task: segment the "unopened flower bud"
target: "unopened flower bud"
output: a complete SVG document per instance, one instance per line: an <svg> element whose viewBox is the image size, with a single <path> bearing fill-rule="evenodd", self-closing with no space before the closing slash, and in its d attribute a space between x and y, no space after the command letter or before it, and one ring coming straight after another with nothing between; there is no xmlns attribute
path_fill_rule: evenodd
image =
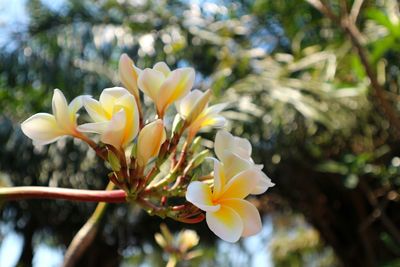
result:
<svg viewBox="0 0 400 267"><path fill-rule="evenodd" d="M140 166L145 166L150 158L155 157L158 155L161 145L165 142L166 138L166 133L164 127L163 120L159 119L145 126L140 132L138 137L137 148L137 161Z"/></svg>
<svg viewBox="0 0 400 267"><path fill-rule="evenodd" d="M120 80L124 86L130 93L134 95L137 102L138 102L139 98L139 93L137 84L138 74L138 70L135 66L133 61L126 53L122 54L119 60L119 76Z"/></svg>

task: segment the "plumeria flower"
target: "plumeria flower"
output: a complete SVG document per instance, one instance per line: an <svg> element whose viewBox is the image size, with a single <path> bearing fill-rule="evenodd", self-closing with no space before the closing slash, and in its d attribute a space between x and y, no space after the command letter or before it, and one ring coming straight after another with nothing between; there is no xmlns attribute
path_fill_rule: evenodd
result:
<svg viewBox="0 0 400 267"><path fill-rule="evenodd" d="M191 68L181 68L171 71L167 65L163 62L158 62L152 69L148 68L144 69L138 76L138 85L140 90L141 90L153 100L156 106L157 112L160 118L163 118L166 110L172 103L186 95L192 87L194 82L195 74L194 70Z"/></svg>
<svg viewBox="0 0 400 267"><path fill-rule="evenodd" d="M137 104L139 104L139 92L137 82L138 76L141 71L140 69L135 66L134 61L125 53L120 56L119 63L119 67L118 72L120 80L124 86L129 92L135 96L135 101L136 99Z"/></svg>
<svg viewBox="0 0 400 267"><path fill-rule="evenodd" d="M84 107L93 121L93 122L80 125L78 129L83 132L88 132L100 134L100 138L103 143L112 145L117 148L123 148L138 135L139 125L139 117L138 108L134 96L124 88L120 87L110 88L104 89L100 96L99 101L88 97L84 98Z"/></svg>
<svg viewBox="0 0 400 267"><path fill-rule="evenodd" d="M226 108L227 104L223 103L221 104L217 104L206 108L193 122L189 127L188 130L189 134L189 138L191 138L195 136L200 130L211 127L215 128L219 128L223 127L226 123L226 119L221 115L220 114L221 111Z"/></svg>
<svg viewBox="0 0 400 267"><path fill-rule="evenodd" d="M178 233L179 234L174 236L169 230L165 224L161 224L161 233L155 233L155 240L166 253L168 253L168 260L167 267L173 267L180 263L184 260L191 260L202 255L202 250L192 250L192 248L198 245L199 241L199 237L195 231L191 230L183 230Z"/></svg>
<svg viewBox="0 0 400 267"><path fill-rule="evenodd" d="M204 110L207 106L211 95L210 89L205 92L195 89L187 94L187 95L180 100L175 103L176 110L185 121L190 125Z"/></svg>
<svg viewBox="0 0 400 267"><path fill-rule="evenodd" d="M265 192L270 187L274 186L269 177L262 172L263 165L256 165L251 157L252 147L250 143L247 139L234 136L228 132L224 130L217 131L214 147L215 153L220 161L223 163L227 170L231 173L228 177L232 177L236 174L247 169L254 169L262 178L258 180L258 184L250 194L261 194Z"/></svg>
<svg viewBox="0 0 400 267"><path fill-rule="evenodd" d="M253 178L258 175L255 169L248 169L243 171L231 178L226 176L225 169L222 163L215 159L214 164L214 186L212 191L209 185L203 182L195 181L190 183L187 189L186 196L187 200L202 210L206 212L206 221L210 229L218 236L222 239L229 242L237 242L241 236L244 237L256 234L262 229L261 220L259 212L254 205L244 199L252 192L257 185L258 180Z"/></svg>
<svg viewBox="0 0 400 267"><path fill-rule="evenodd" d="M219 104L208 107L208 103L210 96L210 91L202 92L199 90L193 90L187 95L176 103L176 108L181 117L185 120L188 125L188 139L190 140L196 135L198 131L207 127L212 127L219 128L225 126L226 120L223 116L219 114L226 106L226 104Z"/></svg>
<svg viewBox="0 0 400 267"><path fill-rule="evenodd" d="M149 159L158 156L161 145L165 142L166 138L166 133L163 121L159 119L146 125L140 132L138 136L137 149L137 159L138 165L142 167L146 165Z"/></svg>
<svg viewBox="0 0 400 267"><path fill-rule="evenodd" d="M77 112L82 106L82 102L83 96L76 97L68 106L66 98L59 89L55 89L53 94L52 105L53 114L43 113L37 113L26 120L21 124L21 128L25 135L32 139L36 145L46 145L54 142L66 135L75 136L79 136L80 134L77 129Z"/></svg>

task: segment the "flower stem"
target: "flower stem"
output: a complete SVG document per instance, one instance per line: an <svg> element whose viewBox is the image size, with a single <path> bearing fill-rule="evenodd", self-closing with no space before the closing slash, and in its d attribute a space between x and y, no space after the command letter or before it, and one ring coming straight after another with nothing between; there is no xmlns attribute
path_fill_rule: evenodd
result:
<svg viewBox="0 0 400 267"><path fill-rule="evenodd" d="M126 202L126 195L125 191L121 190L103 191L105 190L87 190L77 189L59 188L51 187L29 186L22 186L20 187L6 187L0 188L0 200L11 201L11 200L34 199L59 199L76 201L89 202L100 202L117 203Z"/></svg>

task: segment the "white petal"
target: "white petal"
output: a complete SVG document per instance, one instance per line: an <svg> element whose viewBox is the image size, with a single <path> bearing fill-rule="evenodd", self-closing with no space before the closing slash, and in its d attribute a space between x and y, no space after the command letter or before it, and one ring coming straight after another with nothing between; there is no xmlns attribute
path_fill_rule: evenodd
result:
<svg viewBox="0 0 400 267"><path fill-rule="evenodd" d="M141 90L146 94L156 103L157 103L158 96L160 88L163 83L165 79L164 75L163 73L159 71L146 68L146 69L141 72L138 79L138 85L140 89Z"/></svg>
<svg viewBox="0 0 400 267"><path fill-rule="evenodd" d="M243 237L254 235L260 232L262 228L262 224L260 215L258 211L254 205L249 202L245 200L239 199L226 199L221 201L221 205L224 207L227 206L233 209L241 218L243 222L243 231L242 235Z"/></svg>
<svg viewBox="0 0 400 267"><path fill-rule="evenodd" d="M52 105L53 113L57 122L60 127L66 131L72 131L75 127L75 126L71 121L68 105L64 95L63 94L59 89L55 89L53 94Z"/></svg>
<svg viewBox="0 0 400 267"><path fill-rule="evenodd" d="M254 165L249 161L244 159L233 153L225 149L223 159L222 161L224 165L226 177L228 181L229 180L239 173L248 169L253 168Z"/></svg>
<svg viewBox="0 0 400 267"><path fill-rule="evenodd" d="M66 134L65 132L60 129L58 125L54 116L50 114L46 113L39 113L32 116L26 120L21 124L21 128L24 134L30 138L36 143L43 145L51 143L56 141L62 136Z"/></svg>
<svg viewBox="0 0 400 267"><path fill-rule="evenodd" d="M77 128L79 131L84 132L94 133L101 134L105 132L108 126L109 122L108 121L106 122L102 122L88 123L80 125Z"/></svg>
<svg viewBox="0 0 400 267"><path fill-rule="evenodd" d="M113 115L112 119L109 122L107 128L103 133L101 137L101 141L104 143L109 144L117 148L119 148L123 145L123 141L125 133L126 117L125 111L121 110Z"/></svg>
<svg viewBox="0 0 400 267"><path fill-rule="evenodd" d="M249 160L251 159L252 148L251 144L247 139L234 136L234 148L235 148L234 152L244 159Z"/></svg>
<svg viewBox="0 0 400 267"><path fill-rule="evenodd" d="M237 213L232 209L226 206L222 206L218 211L214 212L206 212L206 221L210 229L219 237L224 240L228 242L234 242L238 241L243 232L244 227L243 222L241 218L238 213Z"/></svg>
<svg viewBox="0 0 400 267"><path fill-rule="evenodd" d="M83 95L81 96L75 97L70 103L68 106L69 112L71 114L76 114L81 107L82 109L83 103L84 98L90 98L90 96L88 95Z"/></svg>
<svg viewBox="0 0 400 267"><path fill-rule="evenodd" d="M232 145L232 140L233 136L228 131L224 130L219 130L221 131L218 131L215 138L214 147L214 151L217 156L220 160L223 160L225 154L225 150L229 150L234 148L230 145Z"/></svg>
<svg viewBox="0 0 400 267"><path fill-rule="evenodd" d="M189 114L195 106L198 101L200 100L204 93L199 90L195 89L189 93L183 98L175 103L176 107L176 108L179 114L185 119Z"/></svg>
<svg viewBox="0 0 400 267"><path fill-rule="evenodd" d="M167 64L164 62L160 62L156 63L153 67L153 69L158 71L162 72L165 77L168 77L171 71Z"/></svg>
<svg viewBox="0 0 400 267"><path fill-rule="evenodd" d="M263 173L260 176L259 180L256 186L252 192L250 194L257 195L264 193L269 188L274 186L275 184L271 182L271 180L268 176Z"/></svg>
<svg viewBox="0 0 400 267"><path fill-rule="evenodd" d="M222 131L218 131L216 136L215 141L214 149L216 154L221 161L224 161L225 149L235 154L248 161L253 162L251 158L252 148L250 143L247 139L234 136L225 130L220 130Z"/></svg>
<svg viewBox="0 0 400 267"><path fill-rule="evenodd" d="M212 198L211 191L210 187L206 184L198 181L195 181L190 183L187 189L186 196L187 201L191 202L194 205L202 210L207 211L215 211L219 210L220 206L221 205L214 205L212 202Z"/></svg>
<svg viewBox="0 0 400 267"><path fill-rule="evenodd" d="M206 113L209 114L215 114L219 113L225 109L228 105L227 103L222 103L214 105L213 105L207 108Z"/></svg>
<svg viewBox="0 0 400 267"><path fill-rule="evenodd" d="M64 134L63 136L59 136L51 140L43 140L41 141L37 140L33 140L33 145L36 146L42 146L47 145L51 143L53 143L66 136Z"/></svg>

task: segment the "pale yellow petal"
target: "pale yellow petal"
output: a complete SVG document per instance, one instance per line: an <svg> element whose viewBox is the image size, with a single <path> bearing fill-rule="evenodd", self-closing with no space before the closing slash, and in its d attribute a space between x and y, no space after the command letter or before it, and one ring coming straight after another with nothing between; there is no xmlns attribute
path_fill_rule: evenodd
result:
<svg viewBox="0 0 400 267"><path fill-rule="evenodd" d="M155 70L149 69L147 68L140 73L138 80L138 85L140 90L141 90L147 95L157 104L157 102L159 98L159 90L165 79L164 75L162 72Z"/></svg>
<svg viewBox="0 0 400 267"><path fill-rule="evenodd" d="M125 88L121 87L114 87L112 88L107 88L103 90L100 96L99 101L102 107L106 113L110 115L114 113L114 104L118 98L120 98L125 95L130 95L130 94Z"/></svg>
<svg viewBox="0 0 400 267"><path fill-rule="evenodd" d="M200 127L201 128L209 127L220 128L224 127L226 123L226 119L222 116L220 115L216 115L212 114L214 115L210 115L203 120Z"/></svg>
<svg viewBox="0 0 400 267"><path fill-rule="evenodd" d="M139 95L137 83L138 75L135 68L134 67L134 63L132 59L126 54L125 53L121 55L119 62L119 76L120 80L125 87L126 87L131 94L133 94L136 99L139 99Z"/></svg>
<svg viewBox="0 0 400 267"><path fill-rule="evenodd" d="M109 120L105 122L86 123L84 124L80 125L76 128L81 132L87 132L92 133L103 134L106 130L109 124Z"/></svg>
<svg viewBox="0 0 400 267"><path fill-rule="evenodd" d="M86 97L91 97L87 95L82 95L77 97L76 97L72 100L68 106L69 114L70 119L75 128L77 123L76 121L78 116L78 114L77 113L79 109L83 107L83 99Z"/></svg>
<svg viewBox="0 0 400 267"><path fill-rule="evenodd" d="M67 132L72 132L75 127L75 123L71 121L68 105L64 95L63 94L59 89L55 89L53 94L52 105L53 113L59 127Z"/></svg>
<svg viewBox="0 0 400 267"><path fill-rule="evenodd" d="M109 144L117 148L123 147L124 145L123 140L125 135L126 115L124 110L121 110L113 115L112 119L109 122L107 128L101 136L101 141L104 143Z"/></svg>
<svg viewBox="0 0 400 267"><path fill-rule="evenodd" d="M221 205L221 207L218 211L214 212L206 212L206 220L207 224L211 230L219 237L225 241L230 242L237 242L241 236L243 232L244 227L243 222L241 218L238 213L231 208L230 207Z"/></svg>
<svg viewBox="0 0 400 267"><path fill-rule="evenodd" d="M163 83L159 91L159 100L157 103L157 107L159 111L164 111L170 105L177 100L185 96L189 92L193 85L195 76L195 71L191 68L183 68L172 71L167 79Z"/></svg>
<svg viewBox="0 0 400 267"><path fill-rule="evenodd" d="M236 175L245 170L253 168L253 164L247 160L245 160L237 155L229 151L230 150L225 150L223 154L223 158L222 162L223 162L227 180L229 180L235 176Z"/></svg>
<svg viewBox="0 0 400 267"><path fill-rule="evenodd" d="M159 71L163 73L164 77L168 77L171 72L170 68L168 66L165 62L159 62L154 65L153 69Z"/></svg>
<svg viewBox="0 0 400 267"><path fill-rule="evenodd" d="M224 167L217 159L211 158L214 162L214 184L213 193L212 195L213 199L218 199L223 190L224 187L227 181L226 180L225 172L224 171Z"/></svg>
<svg viewBox="0 0 400 267"><path fill-rule="evenodd" d="M89 115L94 122L101 122L106 121L110 119L112 115L105 112L105 111L101 105L98 101L89 97L84 97L83 99L83 103L86 110Z"/></svg>
<svg viewBox="0 0 400 267"><path fill-rule="evenodd" d="M88 95L83 95L76 97L72 100L68 106L69 112L71 114L75 114L77 113L79 109L83 107L83 102L84 98L89 97L90 99L90 96Z"/></svg>
<svg viewBox="0 0 400 267"><path fill-rule="evenodd" d="M122 109L124 109L125 110L126 118L125 133L123 139L123 143L125 144L131 141L137 136L139 129L139 114L137 105L134 96L130 94L125 94L117 99L114 103L114 109L113 113L115 113Z"/></svg>
<svg viewBox="0 0 400 267"><path fill-rule="evenodd" d="M208 90L207 91L198 97L198 99L191 108L190 112L187 116L186 121L190 124L198 118L203 111L207 108L209 100L211 96L211 92L212 91Z"/></svg>
<svg viewBox="0 0 400 267"><path fill-rule="evenodd" d="M21 128L24 134L33 140L35 143L43 145L51 143L56 141L62 136L67 134L61 129L59 127L54 116L50 114L46 113L39 113L32 116L26 120L21 124Z"/></svg>
<svg viewBox="0 0 400 267"><path fill-rule="evenodd" d="M166 138L166 133L164 127L163 120L159 119L146 125L140 132L138 137L137 148L137 161L140 166L145 166L150 158L155 157L158 155L161 145L165 142Z"/></svg>
<svg viewBox="0 0 400 267"><path fill-rule="evenodd" d="M196 232L193 230L182 230L184 231L180 231L177 238L177 243L181 252L185 252L187 251L193 247L198 245L200 239Z"/></svg>
<svg viewBox="0 0 400 267"><path fill-rule="evenodd" d="M175 103L176 108L179 114L185 119L190 113L196 104L203 95L201 91L196 89L187 94L185 97Z"/></svg>
<svg viewBox="0 0 400 267"><path fill-rule="evenodd" d="M224 192L221 194L220 199L234 198L238 198L242 199L249 195L254 189L257 185L259 180L259 174L257 170L253 169L249 169L242 172L238 174L228 181L224 188Z"/></svg>
<svg viewBox="0 0 400 267"><path fill-rule="evenodd" d="M226 206L232 209L240 216L243 223L243 231L241 236L245 237L257 234L262 230L262 223L260 215L258 211L254 205L249 202L245 200L239 199L225 199L221 201L221 205L224 207Z"/></svg>
<svg viewBox="0 0 400 267"><path fill-rule="evenodd" d="M195 181L190 183L187 189L186 194L186 200L190 202L194 205L202 210L207 211L215 211L219 210L220 206L217 202L215 205L212 201L211 189L207 184L197 181Z"/></svg>
<svg viewBox="0 0 400 267"><path fill-rule="evenodd" d="M219 104L213 105L207 108L205 111L206 114L217 114L223 111L223 110L229 105L225 103L221 103Z"/></svg>

